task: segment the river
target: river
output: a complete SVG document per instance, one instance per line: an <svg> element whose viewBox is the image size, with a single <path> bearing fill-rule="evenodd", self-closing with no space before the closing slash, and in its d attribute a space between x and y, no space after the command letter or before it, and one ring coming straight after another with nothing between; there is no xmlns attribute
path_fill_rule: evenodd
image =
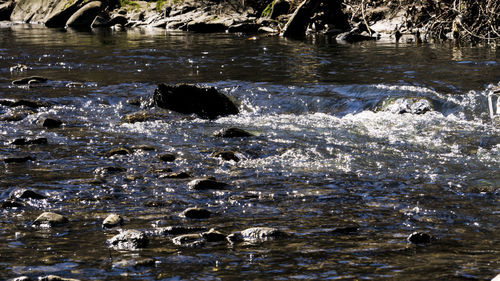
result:
<svg viewBox="0 0 500 281"><path fill-rule="evenodd" d="M53 104L29 112L21 121L0 121L0 159L27 154L35 160L24 163L0 163L0 202L8 199L14 189L27 188L48 197L44 199L21 199L25 207L0 209L0 280L27 275L34 278L51 274L87 280L486 280L500 273L500 127L490 124L486 90L500 83L499 49L483 46L470 47L451 44L403 44L372 42L349 45L322 38L299 41L261 35L201 34L147 30L77 32L22 25L0 27L0 100L31 99ZM237 103L241 114L211 121L137 106L130 100L148 99L158 83L193 83L217 88ZM193 249L172 244L171 236L152 235L158 225L177 225L213 228L225 234L256 226L274 227L291 234L283 239L240 244L210 243ZM108 213L118 213L126 220L122 229L138 229L150 234L150 245L137 251L112 248L105 242L119 231L102 229L101 223ZM419 97L434 101L436 109L421 115L373 110L384 98ZM193 177L212 176L230 185L226 190L196 192L186 187L190 179L172 179L159 176L158 170L170 168L174 172L188 171ZM70 218L67 225L41 229L32 223L43 211L53 211ZM213 137L214 131L235 126L257 135L250 138L222 139ZM187 219L178 215L185 209L196 206L206 208L214 214L209 219ZM162 116L156 120L128 123L122 121L125 115L143 110ZM49 78L47 83L28 86L11 85L13 80L34 75ZM433 235L432 243L415 245L406 240L415 230ZM106 157L102 154L116 147L137 147L141 145L152 149L134 149L132 154ZM63 120L62 128L48 129L38 124L47 115ZM211 155L220 150L236 151L240 161L224 161ZM48 138L47 145L12 145L14 139ZM163 163L157 156L163 153L173 153L177 160ZM5 116L19 109L0 104L0 115ZM102 173L104 166L127 169L120 173Z"/></svg>

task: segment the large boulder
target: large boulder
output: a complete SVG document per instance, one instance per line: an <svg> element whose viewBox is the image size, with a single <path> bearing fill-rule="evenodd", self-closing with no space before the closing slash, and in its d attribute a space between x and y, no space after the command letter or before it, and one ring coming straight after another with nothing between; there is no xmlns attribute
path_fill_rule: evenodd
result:
<svg viewBox="0 0 500 281"><path fill-rule="evenodd" d="M100 12L105 8L103 3L100 1L92 1L81 8L77 11L70 17L66 23L66 26L76 28L90 28L93 22Z"/></svg>
<svg viewBox="0 0 500 281"><path fill-rule="evenodd" d="M204 119L215 119L219 117L231 115L240 113L237 106L226 96L218 91L214 88L205 88L187 84L175 85L167 85L162 83L158 85L158 88L154 91L153 100L156 106L185 114L195 114Z"/></svg>
<svg viewBox="0 0 500 281"><path fill-rule="evenodd" d="M56 0L18 0L11 14L10 21L36 23L43 23L50 22L50 26L56 26L55 23L59 21L58 19L65 16L64 22L60 26L64 26L66 21L82 4L85 0L62 0L64 1Z"/></svg>

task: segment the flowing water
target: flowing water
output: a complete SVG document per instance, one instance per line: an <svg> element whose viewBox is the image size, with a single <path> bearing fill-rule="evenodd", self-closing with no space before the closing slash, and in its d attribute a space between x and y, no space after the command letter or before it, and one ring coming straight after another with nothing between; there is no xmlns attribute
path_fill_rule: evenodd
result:
<svg viewBox="0 0 500 281"><path fill-rule="evenodd" d="M85 280L297 280L355 279L372 280L488 280L500 273L500 129L489 121L487 93L500 79L499 49L487 47L462 47L449 44L417 44L367 43L344 46L327 39L294 41L276 37L217 34L172 33L163 30L79 32L47 29L35 26L5 26L0 29L0 100L29 99L53 104L36 109L0 106L2 117L22 110L25 118L19 121L0 121L0 159L30 155L34 160L23 163L0 163L0 201L6 202L14 189L27 188L48 197L44 199L20 199L24 207L0 209L0 280L26 275L34 278L51 274ZM149 98L159 82L168 83L193 83L217 88L237 103L241 114L210 121L137 105L129 101ZM282 239L241 244L211 243L195 248L175 246L170 236L154 235L157 225L175 225L214 228L225 234L255 226L277 227L291 235ZM149 233L149 246L138 250L111 249L106 241L120 229L103 230L101 223L108 213L118 213L126 219L122 229L137 229ZM419 115L373 110L382 99L416 96L434 101L435 110ZM226 190L195 191L188 188L189 179L164 179L157 170L168 168L175 172L188 171L193 177L212 176L230 185ZM45 210L59 213L69 218L69 224L51 228L36 227L32 221ZM250 138L222 139L213 137L214 132L226 127L239 127L257 135ZM187 219L178 215L186 208L196 206L205 208L216 214L208 219ZM163 117L152 121L124 123L123 116L143 110ZM436 238L431 243L415 245L406 240L413 231L427 232ZM35 75L49 78L47 83L25 86L11 85L12 80ZM102 154L116 147L134 148L141 145L155 150L134 149L132 154L106 157ZM235 151L242 161L226 161L210 156L221 149ZM39 122L48 115L63 120L62 128L43 128ZM48 145L12 145L14 139L48 138ZM162 162L157 155L170 152L178 156L174 162ZM126 171L106 174L103 167L121 167ZM28 68L14 68L20 63Z"/></svg>

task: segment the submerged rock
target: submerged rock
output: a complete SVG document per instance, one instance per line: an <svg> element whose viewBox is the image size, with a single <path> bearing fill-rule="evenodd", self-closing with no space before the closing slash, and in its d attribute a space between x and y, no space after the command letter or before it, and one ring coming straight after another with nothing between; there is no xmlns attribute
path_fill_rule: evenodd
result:
<svg viewBox="0 0 500 281"><path fill-rule="evenodd" d="M32 76L30 77L23 78L21 79L15 80L11 83L14 85L27 85L31 84L44 83L48 81L48 79L43 77L37 76Z"/></svg>
<svg viewBox="0 0 500 281"><path fill-rule="evenodd" d="M204 245L206 241L205 240L201 235L202 234L185 234L176 237L172 239L173 244L180 246L189 247L191 248L200 247Z"/></svg>
<svg viewBox="0 0 500 281"><path fill-rule="evenodd" d="M205 178L202 178L193 180L187 184L190 189L199 190L208 190L212 189L216 190L225 189L228 187L228 184L216 181L214 178L209 177Z"/></svg>
<svg viewBox="0 0 500 281"><path fill-rule="evenodd" d="M22 189L17 189L11 192L10 196L11 198L26 199L43 199L47 198L46 196L39 194L31 190L26 189L24 188L20 188Z"/></svg>
<svg viewBox="0 0 500 281"><path fill-rule="evenodd" d="M268 227L254 227L250 228L244 230L240 232L236 232L228 236L227 239L232 243L240 242L244 241L253 243L254 242L262 242L275 239L289 236L290 235L276 228Z"/></svg>
<svg viewBox="0 0 500 281"><path fill-rule="evenodd" d="M123 122L134 124L134 123L151 121L158 120L159 120L166 117L165 116L161 114L148 112L149 111L141 111L137 112L125 115L121 120Z"/></svg>
<svg viewBox="0 0 500 281"><path fill-rule="evenodd" d="M109 244L116 247L120 249L132 249L143 248L147 246L149 242L149 240L147 236L144 232L136 230L126 230L117 235L116 235L108 240Z"/></svg>
<svg viewBox="0 0 500 281"><path fill-rule="evenodd" d="M107 216L103 222L102 225L104 228L110 228L122 225L123 223L123 219L120 215L116 214L111 214Z"/></svg>
<svg viewBox="0 0 500 281"><path fill-rule="evenodd" d="M79 281L78 279L68 278L64 278L59 276L53 275L50 275L46 276L40 277L39 276L38 281Z"/></svg>
<svg viewBox="0 0 500 281"><path fill-rule="evenodd" d="M30 156L24 156L22 157L13 157L5 158L2 160L6 163L24 163L28 161L34 161L35 159L34 157Z"/></svg>
<svg viewBox="0 0 500 281"><path fill-rule="evenodd" d="M172 162L176 160L176 158L175 154L170 153L166 153L166 154L159 155L158 158L163 161L168 162Z"/></svg>
<svg viewBox="0 0 500 281"><path fill-rule="evenodd" d="M48 128L58 128L62 125L62 121L57 119L51 118L45 118L42 123L42 126Z"/></svg>
<svg viewBox="0 0 500 281"><path fill-rule="evenodd" d="M211 242L221 242L226 241L227 237L222 233L212 228L209 231L201 233L202 238L206 240L204 241Z"/></svg>
<svg viewBox="0 0 500 281"><path fill-rule="evenodd" d="M181 213L181 216L188 218L195 219L204 219L209 218L212 214L209 210L201 208L193 207L189 208L188 208Z"/></svg>
<svg viewBox="0 0 500 281"><path fill-rule="evenodd" d="M231 151L219 151L221 152L216 152L212 154L212 157L215 157L220 158L226 161L233 161L238 162L240 161L239 157L237 157L235 152Z"/></svg>
<svg viewBox="0 0 500 281"><path fill-rule="evenodd" d="M111 157L115 155L127 155L131 153L132 152L128 149L123 147L118 147L120 148L115 148L108 151L103 154L106 157Z"/></svg>
<svg viewBox="0 0 500 281"><path fill-rule="evenodd" d="M157 228L155 232L160 235L179 235L190 234L196 232L204 231L207 229L199 227L183 226L165 226L167 227L163 227Z"/></svg>
<svg viewBox="0 0 500 281"><path fill-rule="evenodd" d="M8 199L1 202L1 208L20 208L24 207L24 204L15 200L9 199Z"/></svg>
<svg viewBox="0 0 500 281"><path fill-rule="evenodd" d="M216 137L227 138L237 138L250 137L254 136L254 135L242 129L236 128L226 128L214 133L215 138Z"/></svg>
<svg viewBox="0 0 500 281"><path fill-rule="evenodd" d="M157 89L154 92L153 99L156 106L185 114L195 114L201 118L211 119L240 113L235 104L225 95L221 93L214 88L204 88L192 85L185 84L172 86L164 84L159 84Z"/></svg>
<svg viewBox="0 0 500 281"><path fill-rule="evenodd" d="M182 172L174 173L176 172L171 172L169 173L163 174L158 177L161 178L165 178L180 179L184 179L189 178L192 176L188 173L186 172Z"/></svg>
<svg viewBox="0 0 500 281"><path fill-rule="evenodd" d="M16 139L10 144L15 145L33 145L38 144L36 145L42 144L46 144L48 143L47 138L43 138L29 139L19 138L21 139Z"/></svg>
<svg viewBox="0 0 500 281"><path fill-rule="evenodd" d="M95 172L97 174L103 175L110 174L114 174L124 172L128 170L124 168L116 166L110 166L106 167L101 167L96 169Z"/></svg>
<svg viewBox="0 0 500 281"><path fill-rule="evenodd" d="M413 233L409 235L407 239L408 241L409 242L415 244L427 244L431 242L434 238L430 234L422 232L413 232Z"/></svg>
<svg viewBox="0 0 500 281"><path fill-rule="evenodd" d="M68 223L69 221L67 218L59 214L51 212L44 212L35 219L34 224L37 225L45 225L50 227L62 225Z"/></svg>
<svg viewBox="0 0 500 281"><path fill-rule="evenodd" d="M17 100L13 101L9 100L0 100L0 105L8 106L9 107L13 107L26 106L32 108L50 107L51 104L45 102L30 100L26 100L20 99L22 100Z"/></svg>

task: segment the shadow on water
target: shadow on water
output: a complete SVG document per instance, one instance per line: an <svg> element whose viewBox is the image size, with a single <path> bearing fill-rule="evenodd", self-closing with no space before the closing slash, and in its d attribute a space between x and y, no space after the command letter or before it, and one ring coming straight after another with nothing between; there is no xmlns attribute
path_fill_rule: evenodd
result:
<svg viewBox="0 0 500 281"><path fill-rule="evenodd" d="M23 275L35 277L53 274L87 280L134 280L331 279L452 280L493 278L498 272L499 162L499 129L489 123L485 88L498 84L497 50L484 47L459 47L451 45L414 45L375 43L345 45L327 40L300 42L275 37L228 34L188 34L157 29L124 31L117 30L65 31L19 25L0 28L0 100L32 99L50 103L48 108L9 107L7 102L0 104L0 159L28 154L34 159L25 163L0 163L0 225L0 278L5 279ZM147 100L160 82L171 83L188 82L217 88L239 104L240 114L211 121L140 106L134 100ZM173 234L160 234L160 226L214 228L225 234L256 226L276 227L290 234L283 239L246 243L210 242L199 248L180 247L172 243ZM109 213L118 213L126 219L122 229L140 229L149 235L149 246L140 250L111 249L106 241L120 231L100 226ZM435 108L424 114L403 114L378 107L389 98L419 98L432 101ZM195 177L212 176L230 185L226 190L198 191L187 188L191 179L167 178L168 172L186 172ZM44 211L53 211L69 217L69 224L51 228L34 227L33 220ZM257 135L247 139L222 139L213 137L214 132L227 127L239 127ZM14 191L24 187L46 196L46 199L17 198L18 208L6 208ZM206 207L213 215L207 219L188 219L180 215L187 207ZM413 231L429 232L434 238L430 244L413 245L406 240ZM13 86L11 80L34 75L50 78L46 84ZM43 128L39 123L49 115L63 120L62 128ZM127 123L124 118L139 111L156 117L143 122ZM219 151L235 151L240 161L225 161L212 155ZM44 138L48 144L14 145L13 140ZM121 146L129 150L129 154L106 157L106 153ZM158 156L169 152L176 156L173 162L162 161ZM18 121L3 118L21 115Z"/></svg>

